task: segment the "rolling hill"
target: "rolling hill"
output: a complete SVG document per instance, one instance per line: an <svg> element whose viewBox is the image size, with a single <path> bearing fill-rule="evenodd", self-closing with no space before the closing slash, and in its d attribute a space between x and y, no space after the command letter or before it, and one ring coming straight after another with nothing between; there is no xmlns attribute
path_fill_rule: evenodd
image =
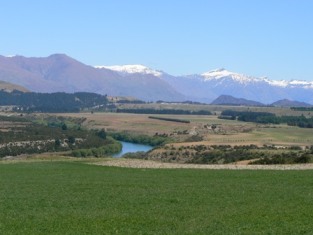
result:
<svg viewBox="0 0 313 235"><path fill-rule="evenodd" d="M236 98L232 96L226 95L221 95L210 104L217 105L226 105L251 106L264 106L264 104L255 101L249 100L242 98Z"/></svg>

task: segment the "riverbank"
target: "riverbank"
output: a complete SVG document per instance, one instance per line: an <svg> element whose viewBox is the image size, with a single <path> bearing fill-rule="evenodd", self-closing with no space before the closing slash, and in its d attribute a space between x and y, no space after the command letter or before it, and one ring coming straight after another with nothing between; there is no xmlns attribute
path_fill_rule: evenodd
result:
<svg viewBox="0 0 313 235"><path fill-rule="evenodd" d="M308 164L276 165L253 165L231 164L220 164L212 165L214 164L209 165L205 164L190 164L168 163L159 162L148 160L130 159L126 159L120 158L122 159L111 159L99 162L93 163L92 164L100 165L105 166L109 166L129 168L150 168L157 169L161 168L170 169L214 169L218 170L218 169L241 170L313 170L313 164Z"/></svg>

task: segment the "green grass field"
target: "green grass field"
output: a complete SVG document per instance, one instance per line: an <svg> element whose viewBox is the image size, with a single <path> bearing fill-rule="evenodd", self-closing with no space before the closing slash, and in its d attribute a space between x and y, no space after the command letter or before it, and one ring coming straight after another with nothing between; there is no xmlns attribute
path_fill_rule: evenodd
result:
<svg viewBox="0 0 313 235"><path fill-rule="evenodd" d="M313 230L312 216L313 206L313 171L254 171L157 169L129 169L89 165L82 161L28 161L10 164L0 164L0 234L310 234Z"/></svg>

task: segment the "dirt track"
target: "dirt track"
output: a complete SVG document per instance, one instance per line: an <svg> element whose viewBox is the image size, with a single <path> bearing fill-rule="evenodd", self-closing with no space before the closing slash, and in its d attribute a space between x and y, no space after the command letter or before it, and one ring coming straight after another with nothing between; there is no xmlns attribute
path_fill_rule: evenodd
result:
<svg viewBox="0 0 313 235"><path fill-rule="evenodd" d="M241 170L313 170L313 164L304 164L282 165L239 165L234 164L214 165L187 164L169 163L165 163L152 161L148 160L130 159L125 159L121 158L121 159L106 160L102 162L93 163L97 165L110 166L130 168L161 168L172 169L176 168L193 169L214 169L218 170L218 169Z"/></svg>

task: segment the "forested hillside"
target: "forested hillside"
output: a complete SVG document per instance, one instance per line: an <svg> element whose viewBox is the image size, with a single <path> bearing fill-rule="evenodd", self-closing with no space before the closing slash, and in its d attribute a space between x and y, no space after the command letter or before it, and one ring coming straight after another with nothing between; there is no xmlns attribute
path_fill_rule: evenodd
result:
<svg viewBox="0 0 313 235"><path fill-rule="evenodd" d="M17 106L14 108L16 111L41 112L77 112L83 109L98 106L105 106L107 103L107 97L99 94L84 92L79 92L71 94L67 93L60 92L54 93L35 93L31 92L25 93L18 91L14 91L10 93L4 91L0 91L0 105L4 106L9 105Z"/></svg>

